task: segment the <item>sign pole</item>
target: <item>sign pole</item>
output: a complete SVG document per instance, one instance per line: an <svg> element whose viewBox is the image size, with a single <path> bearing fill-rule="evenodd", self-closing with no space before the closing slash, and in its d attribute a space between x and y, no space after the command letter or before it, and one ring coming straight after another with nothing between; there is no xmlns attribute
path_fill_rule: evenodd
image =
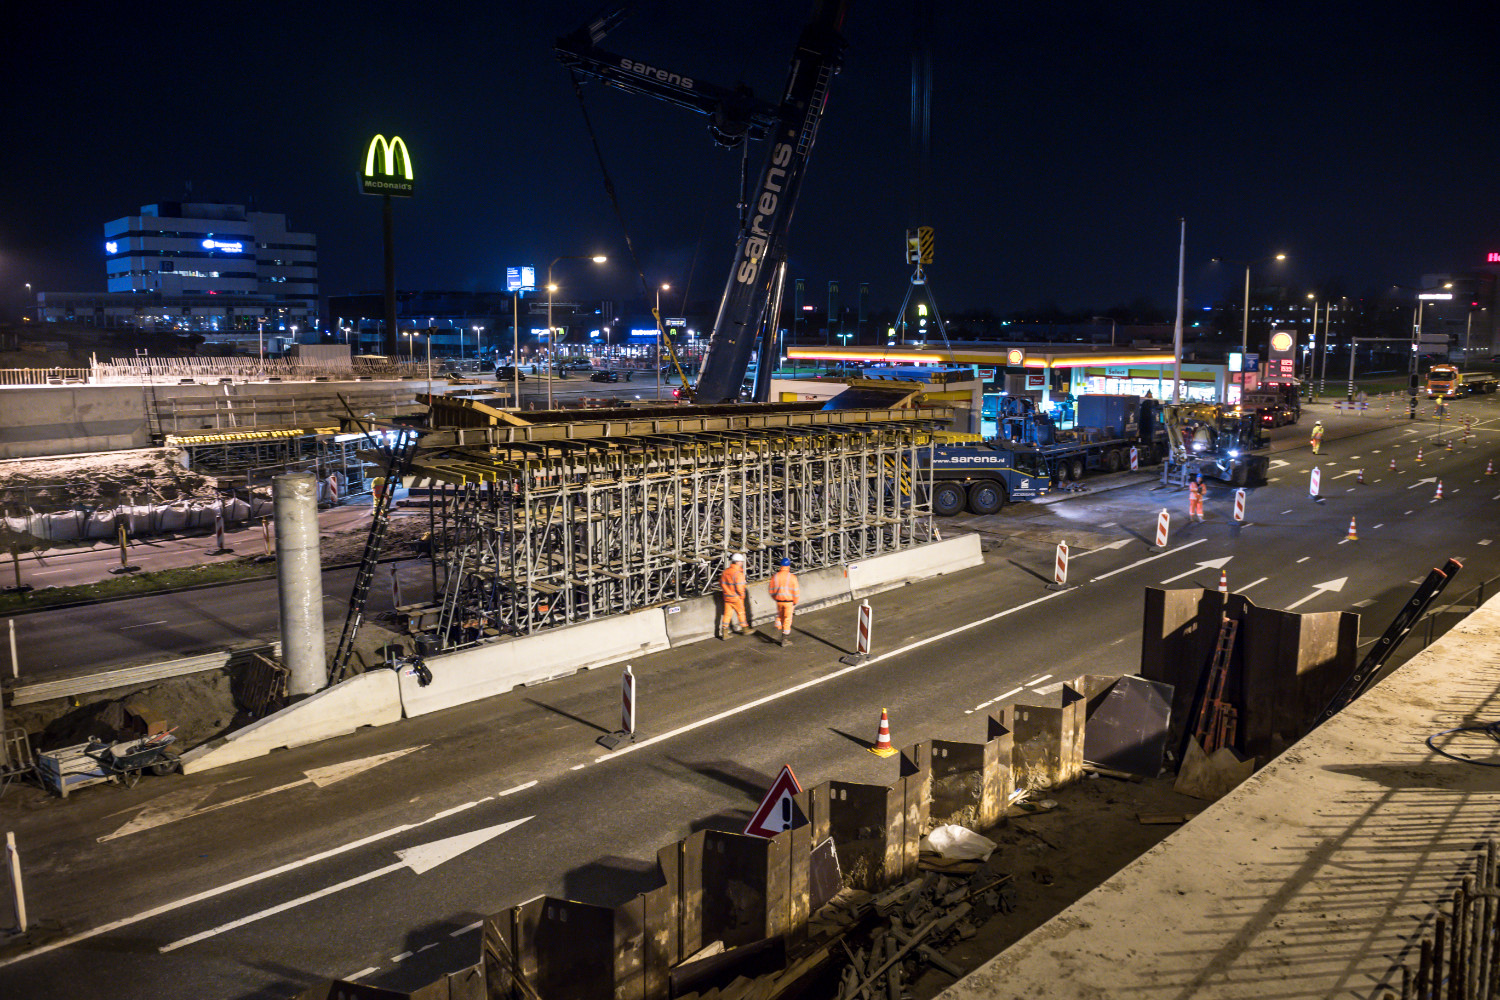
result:
<svg viewBox="0 0 1500 1000"><path fill-rule="evenodd" d="M395 356L398 349L398 340L396 316L395 267L392 197L389 193L382 196L383 204L384 282L384 308L386 331L384 350L387 355Z"/></svg>

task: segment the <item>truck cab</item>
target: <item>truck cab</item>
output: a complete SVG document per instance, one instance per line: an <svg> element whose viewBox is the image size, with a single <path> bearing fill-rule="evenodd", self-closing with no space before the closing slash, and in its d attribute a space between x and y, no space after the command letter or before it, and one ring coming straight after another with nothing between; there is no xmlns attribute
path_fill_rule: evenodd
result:
<svg viewBox="0 0 1500 1000"><path fill-rule="evenodd" d="M1048 493L1050 480L1034 449L1029 450L997 441L982 441L975 435L945 435L932 447L932 507L934 515L949 516L966 510L975 514L994 514L1010 501L1035 499Z"/></svg>

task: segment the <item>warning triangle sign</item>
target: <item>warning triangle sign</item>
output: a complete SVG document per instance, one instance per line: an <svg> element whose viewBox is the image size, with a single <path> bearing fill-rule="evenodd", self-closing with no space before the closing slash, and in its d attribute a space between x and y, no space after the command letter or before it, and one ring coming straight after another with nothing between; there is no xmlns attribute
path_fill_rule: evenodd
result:
<svg viewBox="0 0 1500 1000"><path fill-rule="evenodd" d="M801 787L789 766L783 766L777 778L745 828L745 834L767 838L773 838L793 826L797 811L792 797L802 791Z"/></svg>

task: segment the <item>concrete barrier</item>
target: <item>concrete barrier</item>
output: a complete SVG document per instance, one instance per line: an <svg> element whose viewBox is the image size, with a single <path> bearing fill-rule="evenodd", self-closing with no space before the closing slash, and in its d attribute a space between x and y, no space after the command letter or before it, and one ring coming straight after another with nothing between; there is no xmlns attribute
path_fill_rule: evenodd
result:
<svg viewBox="0 0 1500 1000"><path fill-rule="evenodd" d="M415 717L500 694L521 685L532 684L669 648L669 639L661 608L570 626L426 659L433 680L425 688L411 672L402 670L399 679L401 705L406 717Z"/></svg>
<svg viewBox="0 0 1500 1000"><path fill-rule="evenodd" d="M326 689L236 731L195 748L182 756L184 773L193 773L265 755L276 749L294 747L351 733L360 727L382 725L397 721L403 716L396 674L388 670L377 670L357 676Z"/></svg>
<svg viewBox="0 0 1500 1000"><path fill-rule="evenodd" d="M966 534L942 541L849 564L847 568L847 583L851 598L857 600L912 582L981 565L983 558L979 534Z"/></svg>
<svg viewBox="0 0 1500 1000"><path fill-rule="evenodd" d="M844 568L836 566L798 574L800 597L797 610L802 613L848 601L851 597L848 577ZM766 589L763 585L759 593L766 594L765 602L774 616L774 606Z"/></svg>
<svg viewBox="0 0 1500 1000"><path fill-rule="evenodd" d="M718 598L712 595L677 601L662 607L666 632L670 646L675 647L712 637L715 633L720 611Z"/></svg>

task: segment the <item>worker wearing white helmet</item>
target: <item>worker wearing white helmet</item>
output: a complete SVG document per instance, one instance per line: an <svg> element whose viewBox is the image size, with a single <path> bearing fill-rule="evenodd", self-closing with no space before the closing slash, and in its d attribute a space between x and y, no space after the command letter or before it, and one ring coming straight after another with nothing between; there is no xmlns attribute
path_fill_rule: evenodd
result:
<svg viewBox="0 0 1500 1000"><path fill-rule="evenodd" d="M720 588L723 601L723 609L719 623L718 638L723 641L731 627L731 616L733 616L733 630L735 634L744 634L748 629L749 623L745 608L745 602L747 583L745 569L745 555L735 552L720 577Z"/></svg>

